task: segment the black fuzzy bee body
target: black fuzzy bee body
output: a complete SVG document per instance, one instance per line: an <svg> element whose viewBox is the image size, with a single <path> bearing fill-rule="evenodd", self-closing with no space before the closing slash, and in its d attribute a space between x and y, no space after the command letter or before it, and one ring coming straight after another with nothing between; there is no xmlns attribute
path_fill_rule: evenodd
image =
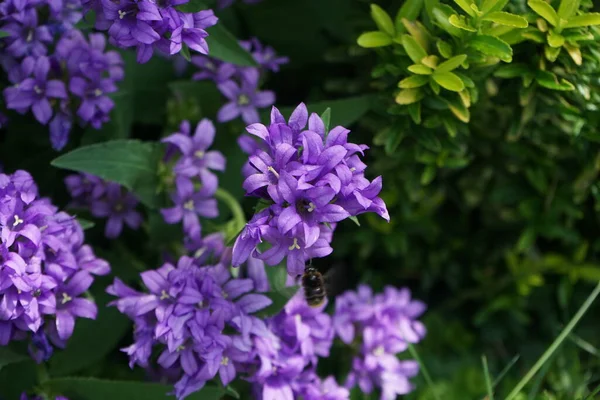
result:
<svg viewBox="0 0 600 400"><path fill-rule="evenodd" d="M314 307L320 306L324 303L326 296L325 281L323 275L314 267L309 264L306 268L301 280L306 300L309 306Z"/></svg>

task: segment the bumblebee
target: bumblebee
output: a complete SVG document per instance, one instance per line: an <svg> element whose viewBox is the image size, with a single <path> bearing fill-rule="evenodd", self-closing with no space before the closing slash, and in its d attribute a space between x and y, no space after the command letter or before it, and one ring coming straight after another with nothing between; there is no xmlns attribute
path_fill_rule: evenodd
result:
<svg viewBox="0 0 600 400"><path fill-rule="evenodd" d="M319 307L324 303L326 296L325 280L323 276L315 266L307 265L301 279L301 283L303 288L306 300L309 306L314 307Z"/></svg>

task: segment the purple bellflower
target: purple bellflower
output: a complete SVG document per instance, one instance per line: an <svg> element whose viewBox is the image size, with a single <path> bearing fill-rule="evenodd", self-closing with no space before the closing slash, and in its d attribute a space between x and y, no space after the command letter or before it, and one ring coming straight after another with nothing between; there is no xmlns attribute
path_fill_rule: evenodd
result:
<svg viewBox="0 0 600 400"><path fill-rule="evenodd" d="M75 218L57 210L48 199L39 197L38 190L33 178L26 171L18 171L11 175L0 174L0 308L0 345L5 345L14 340L31 339L29 347L32 357L39 362L48 359L52 353L53 345L63 347L72 334L76 318L96 318L97 308L93 301L86 298L85 293L94 281L93 275L106 275L111 271L106 261L96 258L90 247L84 244L83 230Z"/></svg>
<svg viewBox="0 0 600 400"><path fill-rule="evenodd" d="M271 114L271 123L268 127L259 123L248 125L247 131L261 140L258 146L244 145L251 153L244 170L247 175L243 185L247 195L257 197L270 205L251 220L236 240L233 250L233 264L237 265L245 261L250 255L263 260L269 265L274 265L287 258L288 273L292 276L302 274L306 260L326 256L332 252L330 245L332 234L337 222L367 212L374 212L389 221L389 217L385 204L378 195L382 187L381 176L370 182L364 175L366 165L358 158L368 146L348 143L348 130L340 126L335 127L327 133L322 119L314 113L309 117L305 104L300 104L287 122L275 107ZM269 244L268 249L257 249L257 245L263 241Z"/></svg>
<svg viewBox="0 0 600 400"><path fill-rule="evenodd" d="M218 85L218 88L221 92L229 101L218 111L217 118L219 122L226 122L234 119L241 115L243 121L248 124L259 122L260 118L258 114L257 108L265 108L275 103L275 94L271 91L258 91L259 70L255 68L247 68L242 73L241 83L239 85L232 80L224 82Z"/></svg>
<svg viewBox="0 0 600 400"><path fill-rule="evenodd" d="M356 292L349 291L337 297L333 323L336 333L344 343L349 344L360 338L361 344L360 351L354 357L351 371L345 385L348 389L357 386L365 393L370 393L376 389L381 389L381 399L392 400L413 390L413 386L408 379L418 374L418 363L412 360L399 360L396 354L406 350L409 343L416 343L424 337L425 329L422 323L415 319L425 311L425 306L421 301L411 300L408 289L397 289L388 285L383 292L374 296L369 286L361 285Z"/></svg>

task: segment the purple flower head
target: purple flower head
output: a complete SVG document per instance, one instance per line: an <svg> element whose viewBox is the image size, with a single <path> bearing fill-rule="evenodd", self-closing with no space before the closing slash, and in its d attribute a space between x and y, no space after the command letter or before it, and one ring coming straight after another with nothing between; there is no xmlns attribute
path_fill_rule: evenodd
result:
<svg viewBox="0 0 600 400"><path fill-rule="evenodd" d="M206 382L218 375L223 385L230 383L253 354L248 352L247 342L255 320L252 314L271 304L271 299L253 292L253 282L249 279L232 279L228 270L222 263L211 266L200 266L190 257L181 257L176 266L166 264L157 270L146 271L140 275L148 293L135 291L117 279L106 291L118 297L112 304L135 321L136 325L133 345L123 349L130 357L131 363L145 367L149 365L150 356L155 348L159 349L158 365L176 373L175 393L179 400L203 387Z"/></svg>
<svg viewBox="0 0 600 400"><path fill-rule="evenodd" d="M303 272L305 262L312 258L323 257L331 253L331 234L337 222L365 212L375 212L388 221L389 217L384 203L378 196L382 186L380 176L371 182L364 177L366 166L359 158L367 147L348 142L348 130L339 126L326 133L324 122L315 114L310 115L302 103L295 110L287 122L275 107L271 114L271 124L267 126L257 123L248 126L247 131L261 140L257 146L244 139L245 150L251 153L244 170L246 177L243 186L247 194L261 199L268 207L261 212L260 220L253 220L237 239L233 252L234 265L241 263L251 254L263 260L270 265L275 265L287 257L288 273L293 277ZM270 248L259 252L255 247L264 240L270 244Z"/></svg>
<svg viewBox="0 0 600 400"><path fill-rule="evenodd" d="M70 206L77 207L84 207L93 201L100 199L106 193L106 183L100 178L90 174L85 173L71 174L65 178L65 184L73 201Z"/></svg>
<svg viewBox="0 0 600 400"><path fill-rule="evenodd" d="M221 9L226 8L230 6L234 3L234 0L218 0L217 4L217 8ZM258 3L263 0L243 0L244 3L249 4L254 4Z"/></svg>
<svg viewBox="0 0 600 400"><path fill-rule="evenodd" d="M183 221L183 228L185 233L192 234L200 231L201 227L199 217L214 218L218 216L218 212L217 203L210 192L212 188L203 188L195 190L193 181L186 177L180 176L175 179L176 188L175 192L171 196L174 206L170 208L161 209L161 213L165 221L170 224L174 224Z"/></svg>
<svg viewBox="0 0 600 400"><path fill-rule="evenodd" d="M178 11L173 7L188 2L184 0L170 0L157 3L152 1L144 0L99 0L86 6L96 10L99 15L96 22L96 28L100 30L107 30L110 43L118 47L125 48L135 47L137 51L137 61L141 63L147 62L156 50L168 55L174 55L181 51L184 44L193 50L203 54L208 54L208 46L205 39L208 35L205 29L216 24L218 20L211 10L205 10L194 13L185 13Z"/></svg>
<svg viewBox="0 0 600 400"><path fill-rule="evenodd" d="M345 386L351 388L358 385L363 392L370 393L376 388L381 389L383 399L395 399L397 395L408 394L413 388L409 379L418 373L418 364L414 361L400 361L396 354L406 350L409 343L416 343L424 337L425 329L422 323L416 320L425 310L425 306L422 302L410 299L410 292L406 289L398 289L388 286L383 293L374 295L368 285L361 285L356 292L349 291L338 297L333 318L333 327L343 342L349 344L360 338L361 344L359 353L354 357L352 368Z"/></svg>
<svg viewBox="0 0 600 400"><path fill-rule="evenodd" d="M199 68L199 72L194 73L192 77L193 80L201 80L210 79L217 83L222 83L230 79L237 71L237 67L233 64L224 62L205 56L194 56L191 60L194 65Z"/></svg>
<svg viewBox="0 0 600 400"><path fill-rule="evenodd" d="M38 15L34 5L29 4L26 10L24 6L21 12L13 14L4 20L8 22L2 25L2 30L10 35L5 39L7 43L6 51L11 55L19 59L25 56L39 57L47 54L47 45L52 42L52 36L48 27L43 25L39 25ZM22 4L27 2L15 2L11 3L20 8ZM5 6L11 7L10 3Z"/></svg>
<svg viewBox="0 0 600 400"><path fill-rule="evenodd" d="M323 380L320 379L314 372L309 370L304 373L297 381L295 391L301 394L302 398L306 400L348 400L350 397L350 393L347 388L338 385L334 377L330 376Z"/></svg>
<svg viewBox="0 0 600 400"><path fill-rule="evenodd" d="M273 104L275 100L275 94L271 91L258 91L259 70L255 68L247 68L243 70L243 75L240 85L231 80L219 84L218 87L221 92L229 101L219 111L217 116L218 122L226 122L234 119L241 115L243 121L248 124L255 123L260 120L257 109L267 107Z"/></svg>
<svg viewBox="0 0 600 400"><path fill-rule="evenodd" d="M4 94L7 108L16 110L23 113L31 108L36 119L42 124L47 124L52 116L52 107L49 99L67 99L67 93L63 82L58 80L48 79L48 75L50 70L50 62L47 57L41 56L34 61L32 58L27 58L23 61L22 70L29 70L31 75L15 85L4 90Z"/></svg>
<svg viewBox="0 0 600 400"><path fill-rule="evenodd" d="M110 270L106 262L95 257L90 247L84 245L83 230L75 218L58 211L48 199L38 197L37 185L26 171L18 171L11 175L0 174L0 229L2 238L0 248L0 345L7 345L10 341L31 338L29 346L32 357L39 362L48 359L52 353L50 341L59 346L64 346L71 335L77 318L96 318L96 307L93 301L85 298L85 293L94 281L93 275L107 275Z"/></svg>
<svg viewBox="0 0 600 400"><path fill-rule="evenodd" d="M105 230L105 237L113 239L119 236L125 223L130 228L136 230L140 227L142 220L141 214L135 209L139 202L137 198L131 193L123 190L119 184L109 182L106 186L106 191L104 196L91 202L90 207L91 213L96 217L102 217L107 218Z"/></svg>
<svg viewBox="0 0 600 400"><path fill-rule="evenodd" d="M263 46L257 38L253 38L249 40L240 42L241 46L246 50L251 53L256 62L263 68L275 72L279 72L280 66L289 63L289 58L278 56L273 48L269 46Z"/></svg>

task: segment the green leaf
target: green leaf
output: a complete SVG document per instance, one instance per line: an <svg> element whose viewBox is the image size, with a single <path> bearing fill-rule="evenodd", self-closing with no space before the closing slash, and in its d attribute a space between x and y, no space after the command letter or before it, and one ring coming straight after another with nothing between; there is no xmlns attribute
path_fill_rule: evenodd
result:
<svg viewBox="0 0 600 400"><path fill-rule="evenodd" d="M191 61L190 48L184 43L182 46L180 53L183 58L189 62Z"/></svg>
<svg viewBox="0 0 600 400"><path fill-rule="evenodd" d="M418 88L413 89L404 89L397 95L395 99L396 103L402 105L406 105L414 103L421 100L424 96L424 92Z"/></svg>
<svg viewBox="0 0 600 400"><path fill-rule="evenodd" d="M451 72L436 72L432 76L435 81L442 87L446 89L451 91L458 92L462 91L465 87L463 82L458 76Z"/></svg>
<svg viewBox="0 0 600 400"><path fill-rule="evenodd" d="M415 133L415 138L421 145L427 149L437 153L442 150L442 145L439 139L433 131L428 129L422 129Z"/></svg>
<svg viewBox="0 0 600 400"><path fill-rule="evenodd" d="M455 27L466 31L473 32L477 32L477 29L469 25L464 16L460 16L456 14L454 14L450 16L448 20L451 25Z"/></svg>
<svg viewBox="0 0 600 400"><path fill-rule="evenodd" d="M119 183L137 195L141 202L154 209L159 206L156 190L158 182L157 170L161 155L160 147L156 143L143 142L136 140L115 140L78 148L53 160L50 164L56 167L81 172L86 172L100 177L106 180Z"/></svg>
<svg viewBox="0 0 600 400"><path fill-rule="evenodd" d="M325 131L326 133L329 132L330 123L331 119L331 109L329 106L321 115L321 119L323 122L325 127Z"/></svg>
<svg viewBox="0 0 600 400"><path fill-rule="evenodd" d="M549 3L543 0L528 0L528 4L531 9L543 18L548 22L554 26L558 25L559 18L556 12Z"/></svg>
<svg viewBox="0 0 600 400"><path fill-rule="evenodd" d="M564 28L568 28L583 27L591 26L600 25L600 13L589 13L585 14L579 15L569 18L567 24L565 24Z"/></svg>
<svg viewBox="0 0 600 400"><path fill-rule="evenodd" d="M477 14L475 12L471 7L471 5L475 4L470 0L454 0L455 3L464 11L469 15L473 17Z"/></svg>
<svg viewBox="0 0 600 400"><path fill-rule="evenodd" d="M527 64L519 63L510 63L512 64L500 66L494 73L495 77L511 79L510 78L520 77L531 74L530 68Z"/></svg>
<svg viewBox="0 0 600 400"><path fill-rule="evenodd" d="M83 230L86 230L91 228L95 226L95 223L92 221L85 219L81 218L77 218L77 221L80 225Z"/></svg>
<svg viewBox="0 0 600 400"><path fill-rule="evenodd" d="M456 15L455 11L449 6L445 4L441 4L434 8L432 12L434 16L435 20L440 27L453 36L459 37L463 37L463 31L460 29L453 26L449 21L449 20L452 15Z"/></svg>
<svg viewBox="0 0 600 400"><path fill-rule="evenodd" d="M552 62L556 61L556 60L561 52L562 48L563 47L557 47L545 46L544 49L544 53L547 59Z"/></svg>
<svg viewBox="0 0 600 400"><path fill-rule="evenodd" d="M414 64L416 65L412 65L407 68L408 70L409 71L415 74L422 75L430 75L434 72L433 71L430 67L424 66L426 65Z"/></svg>
<svg viewBox="0 0 600 400"><path fill-rule="evenodd" d="M50 360L50 374L55 377L68 375L99 363L111 352L117 349L120 341L131 328L130 320L122 314L114 307L107 307L107 303L114 299L102 292L94 295L99 310L97 320L81 319L77 321L73 335L69 341L69 345L62 351L56 352Z"/></svg>
<svg viewBox="0 0 600 400"><path fill-rule="evenodd" d="M499 11L503 9L508 2L510 0L484 0L482 5L481 7L481 11L485 14L490 12Z"/></svg>
<svg viewBox="0 0 600 400"><path fill-rule="evenodd" d="M210 56L219 60L241 66L258 66L251 54L241 47L236 37L232 35L222 23L218 23L215 25L206 29L209 35L206 39L209 46L209 54Z"/></svg>
<svg viewBox="0 0 600 400"><path fill-rule="evenodd" d="M362 47L367 48L374 48L387 46L392 44L392 38L388 35L382 32L378 31L374 31L370 32L366 32L360 35L357 40L357 44Z"/></svg>
<svg viewBox="0 0 600 400"><path fill-rule="evenodd" d="M548 45L554 48L558 48L563 46L565 42L565 38L560 34L555 32L554 30L550 30L547 36Z"/></svg>
<svg viewBox="0 0 600 400"><path fill-rule="evenodd" d="M71 399L100 400L163 400L168 398L167 393L174 391L172 385L131 381L117 381L92 378L71 378L51 379L43 384L44 390L56 393L60 393ZM220 400L226 393L226 389L212 385L208 385L186 398L189 400Z"/></svg>
<svg viewBox="0 0 600 400"><path fill-rule="evenodd" d="M424 75L416 75L406 78L399 82L398 87L402 88L403 89L411 89L420 87L424 85L429 81L429 77Z"/></svg>
<svg viewBox="0 0 600 400"><path fill-rule="evenodd" d="M266 308L256 313L257 316L264 317L277 314L298 291L299 287L297 286L286 286L287 278L288 277L286 265L287 264L283 263L275 266L266 267L267 276L269 281L270 292L264 294L270 298L273 303Z"/></svg>
<svg viewBox="0 0 600 400"><path fill-rule="evenodd" d="M371 4L371 16L374 21L378 27L380 31L384 32L390 36L395 36L395 29L394 24L391 18L386 11L382 9L382 8L375 4Z"/></svg>
<svg viewBox="0 0 600 400"><path fill-rule="evenodd" d="M29 359L28 355L23 354L19 354L14 352L10 350L6 347L0 347L0 371L4 367L10 364L17 363Z"/></svg>
<svg viewBox="0 0 600 400"><path fill-rule="evenodd" d="M513 53L512 48L507 43L496 37L487 35L479 35L471 39L470 46L476 50L480 51L480 52L489 56L496 57L505 62L511 62Z"/></svg>
<svg viewBox="0 0 600 400"><path fill-rule="evenodd" d="M421 104L422 103L419 102L408 105L407 108L408 112L415 124L420 125L422 120L421 117Z"/></svg>
<svg viewBox="0 0 600 400"><path fill-rule="evenodd" d="M432 164L433 165L427 165L423 171L423 172L420 178L420 183L425 186L432 182L436 175L437 171L436 167Z"/></svg>
<svg viewBox="0 0 600 400"><path fill-rule="evenodd" d="M401 21L403 18L412 21L416 20L420 13L423 6L424 0L406 0L400 8L397 14L395 19L397 27L402 25Z"/></svg>
<svg viewBox="0 0 600 400"><path fill-rule="evenodd" d="M1 31L0 29L0 38L2 38L10 36L10 33L9 33L5 31Z"/></svg>
<svg viewBox="0 0 600 400"><path fill-rule="evenodd" d="M552 90L563 91L571 91L576 88L568 81L562 78L559 81L557 76L551 72L545 71L538 71L536 76L536 80L540 85L544 87Z"/></svg>
<svg viewBox="0 0 600 400"><path fill-rule="evenodd" d="M419 64L423 58L427 57L427 54L425 50L412 36L408 35L403 35L401 39L404 48L407 54L414 63Z"/></svg>
<svg viewBox="0 0 600 400"><path fill-rule="evenodd" d="M496 11L490 13L486 15L482 18L483 20L493 22L497 24L507 26L521 28L525 28L529 25L526 19L520 16L506 12L500 11Z"/></svg>
<svg viewBox="0 0 600 400"><path fill-rule="evenodd" d="M562 19L566 19L567 20L573 16L579 8L580 0L562 0L559 6L558 12L558 16Z"/></svg>
<svg viewBox="0 0 600 400"><path fill-rule="evenodd" d="M177 6L176 9L179 11L186 13L196 13L200 11L205 10L211 8L206 4L206 0L190 0L186 4L182 4Z"/></svg>
<svg viewBox="0 0 600 400"><path fill-rule="evenodd" d="M438 51L442 56L443 57L448 59L452 57L453 51L452 47L449 43L440 39L436 41L436 46L438 50Z"/></svg>
<svg viewBox="0 0 600 400"><path fill-rule="evenodd" d="M470 112L468 108L464 106L463 102L460 100L447 100L448 107L455 117L462 122L467 123L470 121Z"/></svg>
<svg viewBox="0 0 600 400"><path fill-rule="evenodd" d="M350 219L350 220L356 224L356 225L360 227L361 226L359 220L358 222L358 218L356 216L352 216L348 218Z"/></svg>
<svg viewBox="0 0 600 400"><path fill-rule="evenodd" d="M467 55L461 54L463 55L458 55L447 60L438 65L436 69L436 73L443 72L449 72L457 68L467 59Z"/></svg>

